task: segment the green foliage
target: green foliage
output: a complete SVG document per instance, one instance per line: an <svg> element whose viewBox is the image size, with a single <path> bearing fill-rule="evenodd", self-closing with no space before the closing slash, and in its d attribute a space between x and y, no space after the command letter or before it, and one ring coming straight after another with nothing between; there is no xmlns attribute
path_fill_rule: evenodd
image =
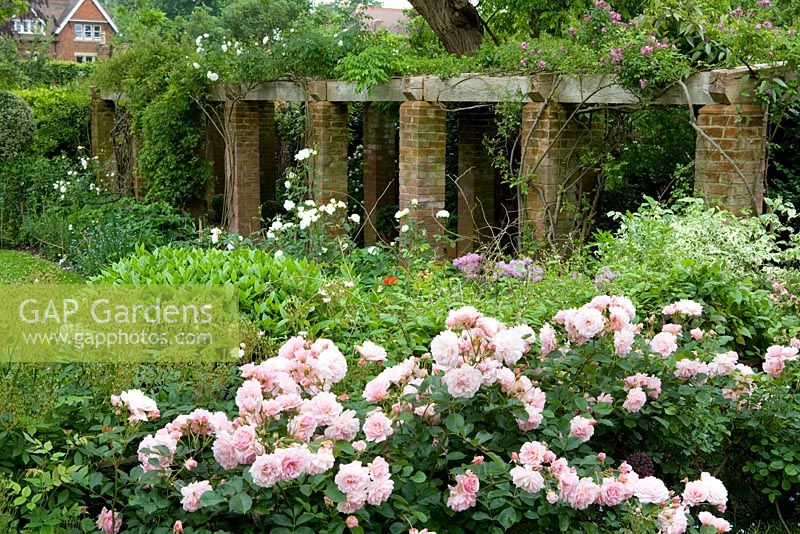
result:
<svg viewBox="0 0 800 534"><path fill-rule="evenodd" d="M334 74L343 80L356 82L356 91L361 91L379 84L387 83L391 76L401 73L403 69L403 59L398 49L404 48L406 43L404 39L386 32L380 32L372 40L373 42L356 54L350 54L341 59L334 70Z"/></svg>
<svg viewBox="0 0 800 534"><path fill-rule="evenodd" d="M701 200L684 198L674 209L665 209L651 200L636 213L616 216L621 227L616 234L601 232L597 240L597 257L600 266L610 269L616 276L605 288L628 295L647 313L658 314L665 303L684 298L694 299L705 304L709 310L707 327L729 337L732 347L756 361L771 342L788 331L793 333L800 324L775 303L770 285L773 280L785 280L787 273L778 267L792 265L794 245L785 241L784 228L774 215L752 218L737 219L726 212L706 208Z"/></svg>
<svg viewBox="0 0 800 534"><path fill-rule="evenodd" d="M138 170L148 183L148 199L167 202L174 206L184 206L196 200L204 198L207 184L211 176L210 168L201 150L203 143L203 122L196 105L188 96L176 89L172 89L152 101L142 112L138 123L142 136L142 141L139 153Z"/></svg>
<svg viewBox="0 0 800 534"><path fill-rule="evenodd" d="M239 311L271 338L284 338L294 331L307 330L315 314L315 298L322 283L319 267L310 262L288 258L276 258L263 251L243 248L232 251L161 247L150 251L140 248L136 254L105 269L102 274L94 279L94 283L137 284L235 284L239 290Z"/></svg>
<svg viewBox="0 0 800 534"><path fill-rule="evenodd" d="M34 115L29 105L20 97L5 91L0 91L0 165L13 157L26 151L34 137L35 129Z"/></svg>
<svg viewBox="0 0 800 534"><path fill-rule="evenodd" d="M32 108L36 124L36 132L31 149L34 153L49 157L65 154L71 157L76 157L76 148L89 146L90 95L83 89L69 89L54 87L17 91L16 94L25 99Z"/></svg>

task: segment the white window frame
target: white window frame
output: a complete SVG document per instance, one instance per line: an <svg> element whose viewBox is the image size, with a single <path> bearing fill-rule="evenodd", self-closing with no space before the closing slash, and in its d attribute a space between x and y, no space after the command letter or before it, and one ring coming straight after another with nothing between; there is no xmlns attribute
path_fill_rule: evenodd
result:
<svg viewBox="0 0 800 534"><path fill-rule="evenodd" d="M75 61L79 63L95 63L98 59L97 54L91 53L75 53Z"/></svg>
<svg viewBox="0 0 800 534"><path fill-rule="evenodd" d="M74 24L75 40L77 41L92 42L101 42L103 34L102 28L102 24L89 22L77 22Z"/></svg>
<svg viewBox="0 0 800 534"><path fill-rule="evenodd" d="M39 19L21 19L15 18L13 20L15 33L21 35L26 35L45 34L45 27L44 22Z"/></svg>

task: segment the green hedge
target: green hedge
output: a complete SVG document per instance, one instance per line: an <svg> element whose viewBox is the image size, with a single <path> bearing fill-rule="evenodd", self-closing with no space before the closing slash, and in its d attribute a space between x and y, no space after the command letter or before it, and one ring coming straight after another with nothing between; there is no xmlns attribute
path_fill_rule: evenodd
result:
<svg viewBox="0 0 800 534"><path fill-rule="evenodd" d="M32 108L36 123L36 132L31 149L37 154L52 156L63 154L75 155L77 147L89 145L90 136L89 125L91 110L91 97L85 89L47 88L43 87L34 89L14 91L17 95L24 99Z"/></svg>
<svg viewBox="0 0 800 534"><path fill-rule="evenodd" d="M30 107L22 98L9 92L0 91L0 164L26 150L34 135L35 125L33 113Z"/></svg>

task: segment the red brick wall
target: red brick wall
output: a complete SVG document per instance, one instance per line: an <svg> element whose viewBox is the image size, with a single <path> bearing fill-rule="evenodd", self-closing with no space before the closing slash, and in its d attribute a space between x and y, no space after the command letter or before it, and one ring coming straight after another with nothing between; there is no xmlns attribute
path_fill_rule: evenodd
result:
<svg viewBox="0 0 800 534"><path fill-rule="evenodd" d="M230 117L230 127L232 131L232 161L229 153L225 160L228 171L233 173L233 187L232 212L229 216L229 231L243 235L248 235L260 229L260 183L260 122L261 112L259 102L247 101L240 101L234 104L228 102Z"/></svg>
<svg viewBox="0 0 800 534"><path fill-rule="evenodd" d="M313 174L313 193L315 201L319 204L327 203L331 198L347 202L347 185L348 175L347 104L343 103L323 101L314 101L309 103L309 108L311 131L311 146L319 153L312 158Z"/></svg>
<svg viewBox="0 0 800 534"><path fill-rule="evenodd" d="M698 117L698 126L728 155L729 159L700 133L697 137L695 164L695 191L712 204L717 205L736 213L746 210L760 214L763 208L764 188L764 171L766 163L766 142L764 128L764 111L760 105L708 105L701 108ZM736 172L736 167L741 173Z"/></svg>
<svg viewBox="0 0 800 534"><path fill-rule="evenodd" d="M492 136L496 129L494 112L486 107L459 111L458 158L459 175L458 182L458 234L466 239L458 243L458 254L461 255L476 248L482 241L487 241L492 237L491 228L494 224L495 203L494 186L494 169L484 147L484 139L486 135Z"/></svg>
<svg viewBox="0 0 800 534"><path fill-rule="evenodd" d="M115 107L114 102L94 97L92 100L91 109L91 152L93 156L97 156L100 164L107 172L117 172L112 134L115 123Z"/></svg>
<svg viewBox="0 0 800 534"><path fill-rule="evenodd" d="M363 163L364 204L366 219L364 223L364 242L368 244L375 242L377 237L375 228L378 212L386 206L398 204L398 190L397 181L398 177L397 154L397 126L395 122L371 105L367 103L364 114Z"/></svg>
<svg viewBox="0 0 800 534"><path fill-rule="evenodd" d="M85 0L57 37L54 46L56 59L66 61L76 61L76 53L95 54L99 57L108 57L110 53L110 43L115 34L114 30L91 0ZM76 41L75 36L75 31L74 27L76 22L81 23L85 22L100 23L103 34L103 41L99 42L93 41Z"/></svg>
<svg viewBox="0 0 800 534"><path fill-rule="evenodd" d="M400 156L399 160L400 208L410 208L413 215L424 227L430 240L434 234L444 232L435 217L436 212L444 208L446 171L446 110L441 104L422 101L407 101L400 105ZM412 207L412 199L417 199L419 203L417 210Z"/></svg>
<svg viewBox="0 0 800 534"><path fill-rule="evenodd" d="M576 120L568 121L571 112L563 105L552 102L542 111L543 103L528 103L523 108L521 135L523 152L521 172L523 176L529 175L529 189L526 201L525 223L531 224L537 238L544 239L548 237L548 232L552 228L556 237L562 237L573 227L574 213L568 206L577 202L577 187L571 187L565 190L563 185L574 182L578 165L579 145L583 135Z"/></svg>

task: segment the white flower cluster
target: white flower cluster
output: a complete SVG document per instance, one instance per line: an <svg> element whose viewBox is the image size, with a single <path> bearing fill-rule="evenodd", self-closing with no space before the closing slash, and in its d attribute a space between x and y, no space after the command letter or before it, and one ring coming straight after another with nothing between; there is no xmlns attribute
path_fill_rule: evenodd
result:
<svg viewBox="0 0 800 534"><path fill-rule="evenodd" d="M333 215L339 210L344 210L348 207L345 202L331 198L329 202L319 206L311 199L305 200L300 206L291 200L284 201L283 208L288 212L294 212L299 220L297 223L289 222L284 222L281 218L276 218L271 224L267 233L267 239L275 239L278 232L292 228L296 226L302 229L306 229L321 219L325 215ZM360 222L360 216L357 214L351 214L348 219L356 223Z"/></svg>
<svg viewBox="0 0 800 534"><path fill-rule="evenodd" d="M53 189L60 193L60 199L63 200L65 199L65 194L67 190L71 184L71 181L64 180L60 180L53 184Z"/></svg>
<svg viewBox="0 0 800 534"><path fill-rule="evenodd" d="M318 153L315 149L305 148L297 153L294 157L295 160L299 162L303 161L309 158L318 154Z"/></svg>

